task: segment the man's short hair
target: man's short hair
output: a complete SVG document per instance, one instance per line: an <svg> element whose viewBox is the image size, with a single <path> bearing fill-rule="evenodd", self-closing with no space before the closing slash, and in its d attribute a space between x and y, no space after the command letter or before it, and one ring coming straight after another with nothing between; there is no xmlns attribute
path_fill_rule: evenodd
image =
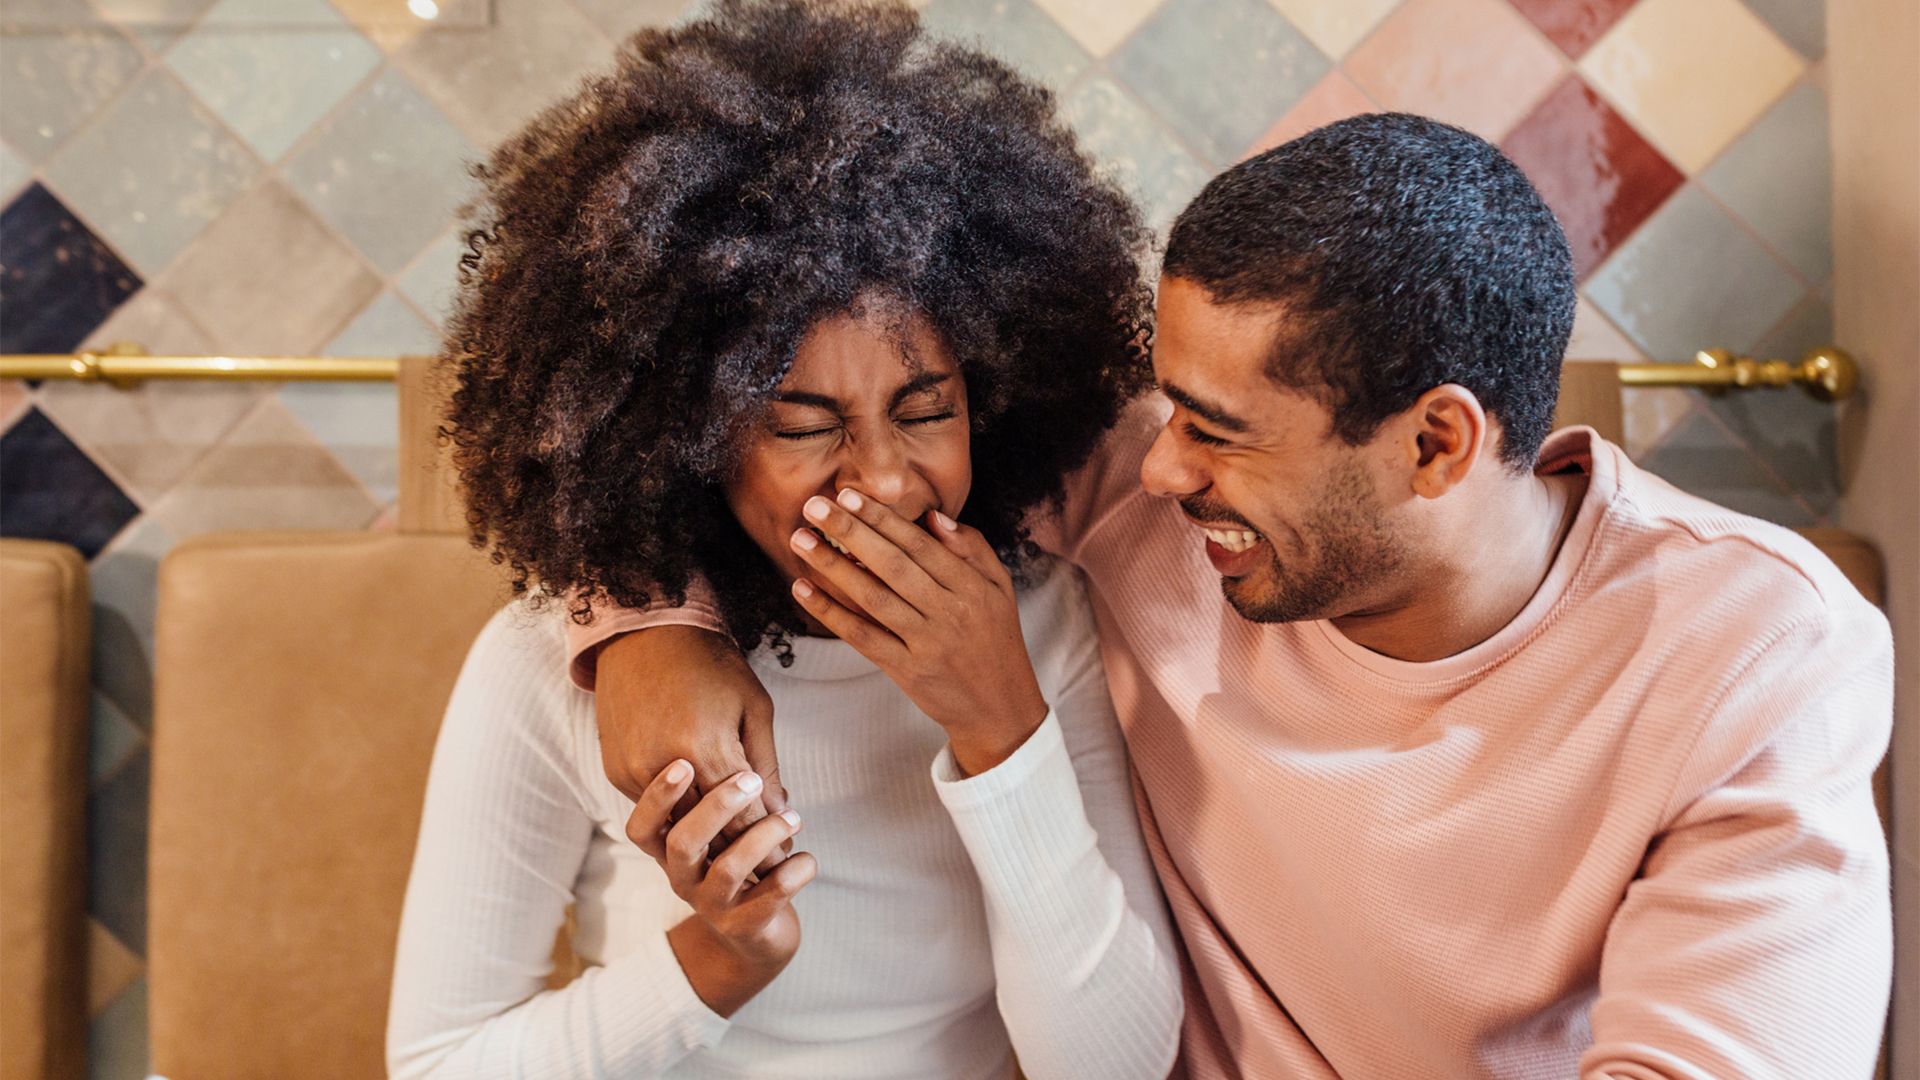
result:
<svg viewBox="0 0 1920 1080"><path fill-rule="evenodd" d="M1466 131L1420 116L1381 112L1330 124L1234 166L1209 183L1172 226L1163 272L1201 284L1217 303L1274 305L1288 312L1288 327L1272 345L1269 376L1330 406L1335 434L1357 445L1435 386L1454 383L1471 391L1504 432L1499 455L1513 469L1530 468L1550 427L1577 296L1570 250L1558 221L1518 167L1491 144Z"/></svg>

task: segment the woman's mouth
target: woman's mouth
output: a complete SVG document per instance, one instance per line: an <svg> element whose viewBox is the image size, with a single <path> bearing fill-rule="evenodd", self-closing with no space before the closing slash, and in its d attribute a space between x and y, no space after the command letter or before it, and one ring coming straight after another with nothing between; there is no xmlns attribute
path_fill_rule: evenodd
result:
<svg viewBox="0 0 1920 1080"><path fill-rule="evenodd" d="M864 568L864 564L852 553L838 541L817 528L809 525L808 528L828 544L833 549L856 566Z"/></svg>

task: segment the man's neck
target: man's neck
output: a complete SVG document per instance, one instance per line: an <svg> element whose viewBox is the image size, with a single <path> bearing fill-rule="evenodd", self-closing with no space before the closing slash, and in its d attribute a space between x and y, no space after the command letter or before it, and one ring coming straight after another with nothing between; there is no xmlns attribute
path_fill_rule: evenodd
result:
<svg viewBox="0 0 1920 1080"><path fill-rule="evenodd" d="M1431 662L1461 653L1493 637L1516 618L1544 583L1574 522L1587 482L1586 475L1530 476L1515 481L1472 519L1440 558L1414 573L1404 594L1392 602L1330 620L1345 637L1379 654L1409 662Z"/></svg>

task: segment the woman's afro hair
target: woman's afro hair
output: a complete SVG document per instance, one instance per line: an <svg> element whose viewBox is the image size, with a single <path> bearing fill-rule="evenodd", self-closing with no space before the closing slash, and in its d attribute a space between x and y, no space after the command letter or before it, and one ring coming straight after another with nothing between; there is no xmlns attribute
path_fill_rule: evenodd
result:
<svg viewBox="0 0 1920 1080"><path fill-rule="evenodd" d="M727 511L721 487L810 325L876 297L932 326L963 370L972 420L973 491L960 519L982 531L1011 566L1024 555L1026 512L1053 499L1128 401L1147 386L1151 299L1139 267L1152 239L1132 205L1077 148L1048 91L973 48L928 37L906 5L805 0L721 0L696 22L639 32L622 45L614 71L591 78L473 168L480 183L445 351L454 386L444 430L464 487L471 538L511 568L515 592L565 599L573 619L588 621L592 606L679 603L695 574L706 578L733 638L748 649L769 638L785 653L786 634L800 625L784 582Z"/></svg>

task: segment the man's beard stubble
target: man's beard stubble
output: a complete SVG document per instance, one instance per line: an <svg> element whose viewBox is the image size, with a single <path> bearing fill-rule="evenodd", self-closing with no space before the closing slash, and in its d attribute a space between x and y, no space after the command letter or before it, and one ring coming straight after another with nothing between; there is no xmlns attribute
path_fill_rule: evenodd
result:
<svg viewBox="0 0 1920 1080"><path fill-rule="evenodd" d="M1349 613L1384 579L1395 573L1405 561L1404 548L1389 526L1369 476L1359 461L1346 460L1330 475L1317 500L1293 531L1310 546L1289 565L1273 536L1266 536L1269 553L1266 565L1241 578L1222 578L1223 595L1242 618L1261 623L1297 622L1331 618ZM1201 520L1237 519L1238 515L1215 513L1211 518L1196 514Z"/></svg>

